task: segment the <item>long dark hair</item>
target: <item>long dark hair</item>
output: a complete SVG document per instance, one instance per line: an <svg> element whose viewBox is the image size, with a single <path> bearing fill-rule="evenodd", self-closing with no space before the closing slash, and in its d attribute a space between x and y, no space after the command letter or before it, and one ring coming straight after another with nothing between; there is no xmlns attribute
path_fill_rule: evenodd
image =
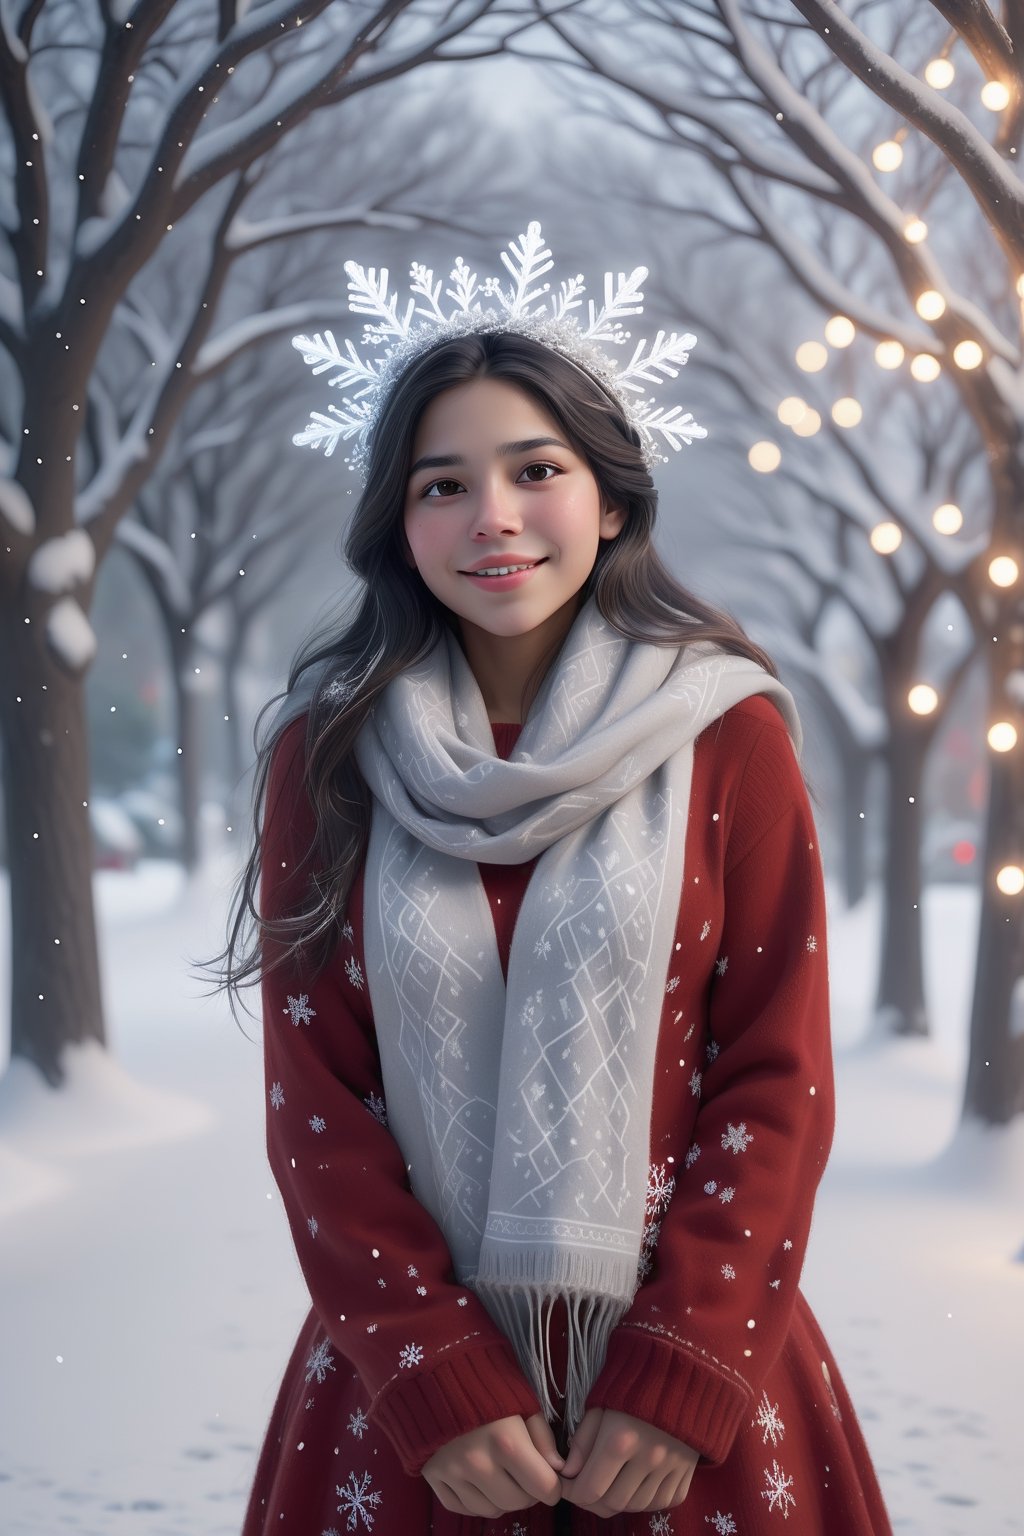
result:
<svg viewBox="0 0 1024 1536"><path fill-rule="evenodd" d="M414 438L424 409L441 391L483 376L503 380L524 390L554 420L597 479L602 508L626 507L626 520L617 537L601 541L593 568L579 595L580 606L592 595L602 616L629 639L674 646L709 640L728 652L755 660L774 678L780 676L770 656L747 636L735 619L682 587L661 560L652 542L658 495L643 459L640 440L613 396L588 374L541 342L511 333L483 333L451 339L416 357L397 381L376 424L362 493L343 543L344 558L359 579L354 612L342 628L322 627L301 645L291 665L286 689L262 706L253 732L256 752L251 853L236 882L229 915L227 947L204 966L220 978L214 992L227 988L232 1006L239 987L256 983L267 969L301 958L315 980L336 945L346 902L366 848L372 799L354 759L353 745L375 699L394 677L425 657L449 627L459 633L455 615L437 600L405 558L404 511ZM319 667L305 719L305 783L316 824L314 840L298 873L316 864L301 907L273 919L259 913L253 899L259 888L262 822L271 757L288 719L257 743L262 716L276 701L292 694L306 670ZM530 681L525 709L543 678L550 656ZM265 964L264 938L275 955L272 967Z"/></svg>

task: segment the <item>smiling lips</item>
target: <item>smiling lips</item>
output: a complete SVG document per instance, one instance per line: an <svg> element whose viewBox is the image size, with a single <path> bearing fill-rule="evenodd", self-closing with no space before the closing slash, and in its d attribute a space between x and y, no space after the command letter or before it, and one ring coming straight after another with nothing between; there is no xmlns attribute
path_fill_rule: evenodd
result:
<svg viewBox="0 0 1024 1536"><path fill-rule="evenodd" d="M542 559L532 561L512 563L500 565L498 564L483 566L462 572L464 574L476 577L490 578L503 577L531 569L542 563Z"/></svg>

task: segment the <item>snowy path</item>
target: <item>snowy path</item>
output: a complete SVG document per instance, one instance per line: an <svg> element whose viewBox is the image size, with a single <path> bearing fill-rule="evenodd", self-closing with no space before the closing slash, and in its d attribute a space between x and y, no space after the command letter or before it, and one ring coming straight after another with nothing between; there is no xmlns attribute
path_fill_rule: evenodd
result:
<svg viewBox="0 0 1024 1536"><path fill-rule="evenodd" d="M187 957L219 944L225 875L211 870L193 891L183 892L178 871L155 864L136 877L102 875L97 882L105 938L104 977L115 1062L82 1060L70 1099L62 1105L32 1085L20 1064L0 1082L0 1348L4 1389L0 1413L0 1527L6 1536L166 1536L236 1536L256 1454L288 1352L307 1307L306 1294L264 1154L261 1054L188 975ZM1024 1532L1016 1464L1016 1384L1024 1369L1024 1264L1010 1262L1024 1243L1024 1126L979 1148L958 1144L948 1170L932 1162L955 1129L962 1050L954 1031L968 991L961 935L973 932L974 898L962 887L930 894L926 912L938 1041L860 1049L874 906L833 918L830 931L840 1107L835 1150L817 1206L803 1286L838 1356L876 1458L896 1530L938 1536Z"/></svg>

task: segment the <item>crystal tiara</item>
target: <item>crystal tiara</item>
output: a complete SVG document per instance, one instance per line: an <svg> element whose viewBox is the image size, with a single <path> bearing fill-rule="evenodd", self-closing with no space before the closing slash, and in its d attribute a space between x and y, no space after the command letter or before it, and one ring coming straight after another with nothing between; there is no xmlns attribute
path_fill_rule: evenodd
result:
<svg viewBox="0 0 1024 1536"><path fill-rule="evenodd" d="M293 436L293 443L333 454L339 441L354 442L344 461L365 475L375 426L398 378L414 358L449 339L468 334L500 332L531 336L595 378L618 402L628 423L639 433L646 468L668 461L663 446L675 449L708 435L679 404L661 408L643 386L677 377L697 339L692 334L658 331L652 344L639 339L626 366L602 349L602 342L621 347L633 338L621 320L643 313L641 286L649 270L638 266L629 275L605 273L603 306L587 299L587 326L571 312L582 307L585 284L582 273L560 282L557 294L541 278L555 266L536 220L499 254L512 283L505 287L498 276L479 277L458 256L443 294L454 303L448 314L441 305L442 281L420 262L410 265L410 298L401 314L397 293L388 293L388 269L364 268L352 260L345 263L351 312L371 317L363 325L364 359L348 339L340 349L331 331L293 337L293 343L316 374L328 374L327 383L343 391L341 403L328 405L328 414L313 410L307 428Z"/></svg>

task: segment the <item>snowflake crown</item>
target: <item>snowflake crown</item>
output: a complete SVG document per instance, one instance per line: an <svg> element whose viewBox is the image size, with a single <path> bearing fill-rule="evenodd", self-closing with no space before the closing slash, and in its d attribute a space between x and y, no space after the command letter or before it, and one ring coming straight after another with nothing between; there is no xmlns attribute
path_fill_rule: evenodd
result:
<svg viewBox="0 0 1024 1536"><path fill-rule="evenodd" d="M653 343L639 339L626 366L603 349L602 342L623 347L632 337L621 320L643 313L641 286L649 270L638 266L629 275L605 273L603 306L588 298L586 327L573 312L582 307L585 284L582 273L560 282L557 294L542 278L555 265L536 220L499 255L512 281L506 288L498 276L482 279L458 256L444 292L454 305L446 315L441 303L442 284L424 264L412 262L409 300L401 314L397 293L388 293L388 269L364 268L354 261L345 262L351 312L372 317L363 326L364 359L348 339L342 351L331 331L293 337L293 344L316 374L328 374L327 383L344 391L340 404L328 404L328 414L313 410L307 428L293 436L293 443L333 454L339 441L354 442L344 461L365 475L374 430L395 383L414 357L460 335L502 332L528 336L544 344L593 377L618 401L629 425L638 432L647 469L669 460L662 447L678 448L708 434L679 404L661 408L644 386L677 377L697 339L692 334L658 331ZM495 302L482 308L481 298Z"/></svg>

